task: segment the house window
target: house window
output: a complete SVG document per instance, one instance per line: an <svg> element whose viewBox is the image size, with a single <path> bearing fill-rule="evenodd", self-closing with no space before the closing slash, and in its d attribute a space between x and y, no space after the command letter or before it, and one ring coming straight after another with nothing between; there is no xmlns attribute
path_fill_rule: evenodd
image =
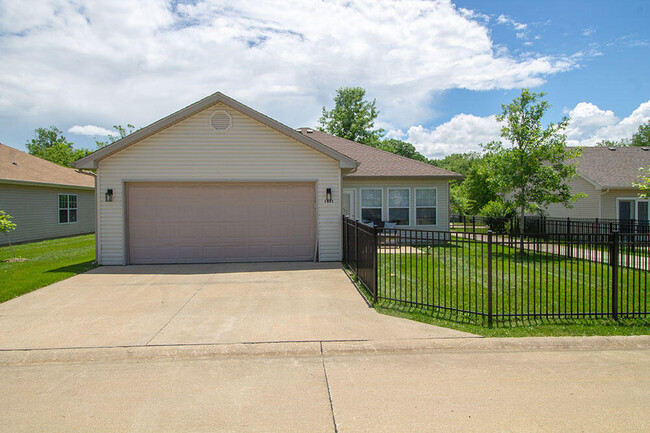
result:
<svg viewBox="0 0 650 433"><path fill-rule="evenodd" d="M382 189L361 189L361 217L362 221L367 221L378 222L382 221L382 208L383 204Z"/></svg>
<svg viewBox="0 0 650 433"><path fill-rule="evenodd" d="M437 225L437 190L434 188L416 188L415 192L416 194L416 225Z"/></svg>
<svg viewBox="0 0 650 433"><path fill-rule="evenodd" d="M77 194L59 194L58 197L59 202L58 206L59 222L60 224L75 223L77 222Z"/></svg>
<svg viewBox="0 0 650 433"><path fill-rule="evenodd" d="M389 189L388 192L389 221L397 223L397 225L409 225L410 221L410 189Z"/></svg>

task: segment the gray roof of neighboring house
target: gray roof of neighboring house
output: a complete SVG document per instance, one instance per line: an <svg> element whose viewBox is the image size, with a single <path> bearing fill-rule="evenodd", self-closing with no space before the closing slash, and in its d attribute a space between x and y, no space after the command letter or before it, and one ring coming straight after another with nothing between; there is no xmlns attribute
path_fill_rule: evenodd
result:
<svg viewBox="0 0 650 433"><path fill-rule="evenodd" d="M89 188L94 188L94 178L93 174L80 172L72 168L64 167L52 162L34 156L0 143L0 181L14 183L42 184L47 185L60 185Z"/></svg>
<svg viewBox="0 0 650 433"><path fill-rule="evenodd" d="M462 175L435 166L398 155L363 144L335 136L310 128L298 128L301 133L359 162L359 168L344 177L432 177L452 179L462 177Z"/></svg>
<svg viewBox="0 0 650 433"><path fill-rule="evenodd" d="M633 188L632 184L636 181L640 174L639 168L650 168L650 149L638 147L617 147L612 149L605 147L588 147L582 149L582 156L577 159L577 170L579 174L587 180L604 188Z"/></svg>
<svg viewBox="0 0 650 433"><path fill-rule="evenodd" d="M357 162L351 158L308 137L303 136L298 132L279 122L219 92L211 95L161 119L111 144L92 153L76 162L75 166L79 168L87 168L92 169L97 168L97 162L139 141L155 134L216 104L221 103L254 119L265 125L310 147L340 162L340 168L353 168L357 166Z"/></svg>

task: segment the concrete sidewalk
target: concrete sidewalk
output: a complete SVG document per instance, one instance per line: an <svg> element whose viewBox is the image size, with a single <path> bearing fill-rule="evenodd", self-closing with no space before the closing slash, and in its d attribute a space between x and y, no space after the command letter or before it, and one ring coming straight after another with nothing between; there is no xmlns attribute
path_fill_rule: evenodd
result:
<svg viewBox="0 0 650 433"><path fill-rule="evenodd" d="M186 432L299 432L542 431L649 431L650 419L650 336L634 337L594 337L574 338L381 340L373 342L311 342L161 347L140 347L11 351L0 352L0 430L16 432L155 431Z"/></svg>

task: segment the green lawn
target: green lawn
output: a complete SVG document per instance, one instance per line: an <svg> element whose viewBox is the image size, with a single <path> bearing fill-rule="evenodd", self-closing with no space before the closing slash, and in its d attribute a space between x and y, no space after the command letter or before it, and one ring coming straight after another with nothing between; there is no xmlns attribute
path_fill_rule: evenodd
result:
<svg viewBox="0 0 650 433"><path fill-rule="evenodd" d="M12 257L10 247L0 247L0 303L5 301L53 283L87 271L95 267L95 237L93 234L24 244L14 246L15 256L27 258L27 261L7 263L3 261Z"/></svg>
<svg viewBox="0 0 650 433"><path fill-rule="evenodd" d="M612 270L610 266L527 250L523 255L518 250L501 245L494 245L492 262L494 327L485 333L535 335L535 331L547 335L551 332L586 335L591 331L598 333L648 333L648 322L645 318L614 322L607 317L582 318L581 313L607 313L611 311L611 290ZM444 246L414 249L398 254L385 250L379 255L378 274L379 297L393 300L380 300L377 309L390 314L404 315L422 321L440 320L455 322L454 327L463 326L484 330L487 320L485 316L448 310L457 309L488 314L487 293L488 272L487 245L456 240ZM647 271L621 268L618 279L619 291L619 312L650 311L650 279ZM498 315L520 314L527 312L549 314L550 318L513 318ZM575 316L567 318L559 317L567 313ZM543 330L549 325L552 330Z"/></svg>

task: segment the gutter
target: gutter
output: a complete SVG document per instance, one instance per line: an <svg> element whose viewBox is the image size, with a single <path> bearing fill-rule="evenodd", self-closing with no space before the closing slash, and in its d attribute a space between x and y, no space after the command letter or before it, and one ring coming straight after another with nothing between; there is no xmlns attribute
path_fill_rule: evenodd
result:
<svg viewBox="0 0 650 433"><path fill-rule="evenodd" d="M27 181L7 179L0 179L0 184L11 184L31 186L35 186L57 188L79 189L88 190L93 190L96 189L92 186L72 185L56 183L41 182L31 181Z"/></svg>

